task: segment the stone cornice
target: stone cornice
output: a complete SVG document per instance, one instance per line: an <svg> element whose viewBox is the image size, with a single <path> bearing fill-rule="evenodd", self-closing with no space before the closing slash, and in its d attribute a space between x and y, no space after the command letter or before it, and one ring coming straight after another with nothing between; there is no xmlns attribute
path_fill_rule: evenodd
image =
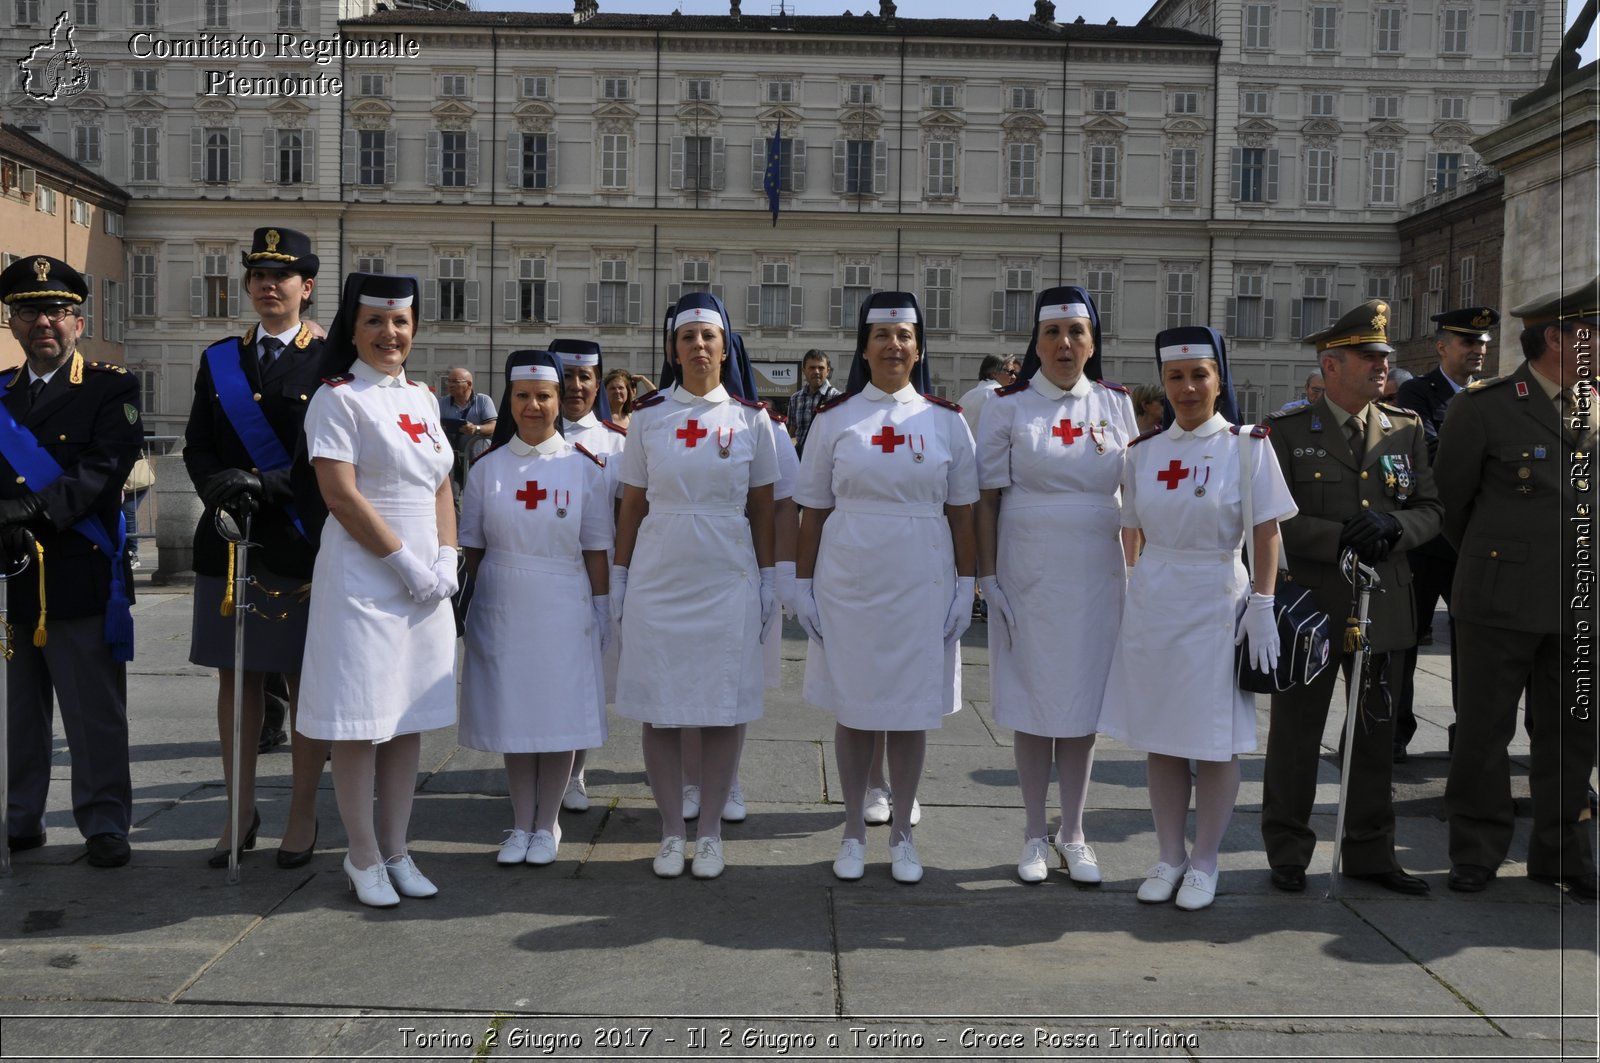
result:
<svg viewBox="0 0 1600 1063"><path fill-rule="evenodd" d="M1335 68L1254 64L1222 63L1218 67L1219 75L1283 87L1339 81L1361 83L1365 86L1415 84L1473 84L1519 86L1532 86L1541 79L1539 71L1484 71L1361 67Z"/></svg>

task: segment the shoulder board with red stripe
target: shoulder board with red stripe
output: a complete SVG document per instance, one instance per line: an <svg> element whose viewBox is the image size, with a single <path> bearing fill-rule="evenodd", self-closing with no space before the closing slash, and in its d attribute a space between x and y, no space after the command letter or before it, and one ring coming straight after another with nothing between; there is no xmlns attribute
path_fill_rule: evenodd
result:
<svg viewBox="0 0 1600 1063"><path fill-rule="evenodd" d="M627 433L627 429L620 426L609 420L605 420L600 422L602 426L616 433L626 437Z"/></svg>
<svg viewBox="0 0 1600 1063"><path fill-rule="evenodd" d="M739 396L730 394L730 398L737 403L748 408L760 409L764 409L768 406L765 401L753 401L745 399Z"/></svg>
<svg viewBox="0 0 1600 1063"><path fill-rule="evenodd" d="M1162 433L1165 428L1158 427L1153 428L1138 436L1129 442L1128 447L1134 446Z"/></svg>
<svg viewBox="0 0 1600 1063"><path fill-rule="evenodd" d="M596 464L602 468L606 467L606 461L604 457L596 454L588 449L580 443L573 443L574 450L586 456Z"/></svg>
<svg viewBox="0 0 1600 1063"><path fill-rule="evenodd" d="M1251 432L1249 433L1252 438L1267 438L1270 433L1270 428L1265 425L1257 424L1252 426ZM1238 435L1241 427L1236 425L1231 425L1229 430L1231 434Z"/></svg>
<svg viewBox="0 0 1600 1063"><path fill-rule="evenodd" d="M636 402L634 409L645 409L656 405L664 401L667 396L665 392L661 390L660 389L643 399Z"/></svg>
<svg viewBox="0 0 1600 1063"><path fill-rule="evenodd" d="M786 424L788 420L787 416L776 412L773 408L768 407L767 410L769 416L774 423L781 424Z"/></svg>
<svg viewBox="0 0 1600 1063"><path fill-rule="evenodd" d="M848 393L842 394L819 405L814 413L820 414L825 411L840 405L849 400L852 396Z"/></svg>
<svg viewBox="0 0 1600 1063"><path fill-rule="evenodd" d="M1100 386L1110 390L1125 394L1130 394L1127 388L1119 383L1104 380L1096 381Z"/></svg>
<svg viewBox="0 0 1600 1063"><path fill-rule="evenodd" d="M348 383L355 379L353 375L346 373L322 379L322 383L331 387L337 387Z"/></svg>
<svg viewBox="0 0 1600 1063"><path fill-rule="evenodd" d="M1019 380L1013 384L996 390L995 396L1007 396L1021 393L1029 389L1031 385L1031 381L1027 380Z"/></svg>
<svg viewBox="0 0 1600 1063"><path fill-rule="evenodd" d="M415 387L423 387L418 381L407 378L405 382L408 386ZM428 390L433 391L430 387Z"/></svg>
<svg viewBox="0 0 1600 1063"><path fill-rule="evenodd" d="M948 409L957 413L962 413L962 407L957 403L947 399L935 395L923 393L922 397L935 405Z"/></svg>

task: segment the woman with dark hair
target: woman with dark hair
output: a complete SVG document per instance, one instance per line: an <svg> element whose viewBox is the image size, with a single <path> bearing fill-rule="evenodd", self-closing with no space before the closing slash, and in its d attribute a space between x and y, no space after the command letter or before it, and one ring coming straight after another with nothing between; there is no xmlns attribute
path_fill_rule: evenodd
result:
<svg viewBox="0 0 1600 1063"><path fill-rule="evenodd" d="M866 825L864 813L875 732L886 731L889 773L896 806L911 809L916 799L929 731L960 707L960 636L971 623L975 557L972 505L978 497L971 435L956 405L929 396L925 340L917 299L905 292L875 292L863 302L846 395L821 407L809 430L794 500L803 508L796 560L795 612L810 637L804 687L805 700L838 715L834 741L846 814L843 838L833 871L843 881L864 876ZM923 870L908 824L895 821L891 838L891 873L898 883L920 882Z"/></svg>
<svg viewBox="0 0 1600 1063"><path fill-rule="evenodd" d="M631 418L636 396L632 375L625 369L618 367L605 373L602 383L602 388L611 409L611 422L626 431Z"/></svg>
<svg viewBox="0 0 1600 1063"><path fill-rule="evenodd" d="M760 717L763 708L762 637L778 615L774 582L772 485L778 476L771 420L759 405L740 398L749 369L734 354L731 325L721 301L707 293L684 295L668 314L663 344L672 382L638 405L621 465L622 496L610 593L623 644L615 707L620 715L643 722L643 758L662 823L663 840L653 866L658 877L677 877L684 869L682 733L696 727L701 737L703 802L709 809L723 809L731 788L738 755L738 726ZM716 878L725 868L719 815L701 816L692 869L696 878Z"/></svg>
<svg viewBox="0 0 1600 1063"><path fill-rule="evenodd" d="M1141 384L1128 388L1132 400L1139 434L1161 427L1165 414L1165 397L1161 384Z"/></svg>
<svg viewBox="0 0 1600 1063"><path fill-rule="evenodd" d="M460 536L475 589L467 619L459 733L462 745L503 754L514 823L496 858L499 865L550 864L556 859L561 833L558 818L575 751L602 745L607 734L600 654L610 640L607 552L613 537L612 503L600 457L580 444L569 443L557 430L563 395L563 355L541 351L521 351L510 354L493 447L472 465L463 495Z"/></svg>
<svg viewBox="0 0 1600 1063"><path fill-rule="evenodd" d="M449 475L454 457L439 421L439 405L428 389L406 378L403 367L413 344L418 286L414 277L353 273L346 278L340 307L327 343L324 385L314 394L304 422L308 453L330 515L316 560L297 731L311 738L332 740L335 793L349 845L344 870L361 903L382 908L397 905L400 896L427 897L438 893L407 852L407 834L420 754L420 732L452 725L456 718L454 665L455 627L448 599L457 589L456 521Z"/></svg>
<svg viewBox="0 0 1600 1063"><path fill-rule="evenodd" d="M1035 324L1018 383L995 393L985 406L976 442L981 496L976 515L979 585L989 606L992 704L996 723L1013 730L1014 755L1026 813L1023 854L1017 869L1022 882L1037 883L1048 878L1047 801L1052 764L1058 773L1063 821L1053 843L1074 882L1093 886L1102 880L1094 850L1084 839L1083 817L1107 672L1116 642L1126 581L1119 516L1125 450L1136 435L1133 407L1124 388L1101 381L1098 318L1091 296L1079 286L1043 290L1036 301ZM1065 638L1058 618L1065 602L1094 603ZM1063 544L1071 544L1070 562L1059 561Z"/></svg>
<svg viewBox="0 0 1600 1063"><path fill-rule="evenodd" d="M1279 555L1278 523L1297 512L1264 426L1252 429L1246 452L1251 479L1253 528L1246 528L1241 501L1241 431L1222 410L1235 410L1224 342L1214 328L1184 327L1159 332L1156 342L1159 373L1176 420L1166 430L1143 435L1130 446L1123 481L1122 525L1143 533L1129 544L1132 570L1099 730L1147 753L1148 788L1160 855L1136 894L1143 903L1163 903L1175 895L1178 908L1197 910L1211 905L1217 888L1219 847L1232 814L1240 783L1239 754L1256 749L1255 697L1239 689L1234 666L1234 645L1247 636L1255 667L1267 670L1276 663L1279 646L1272 610ZM1195 761L1195 835L1192 850L1184 852L1191 787L1190 760ZM1254 589L1240 557L1244 534L1253 535ZM1131 548L1143 539L1137 560Z"/></svg>
<svg viewBox="0 0 1600 1063"><path fill-rule="evenodd" d="M980 366L979 383L960 397L959 404L971 431L976 434L982 410L988 400L996 391L1014 384L1019 377L1020 361L1014 354L990 354L985 356Z"/></svg>

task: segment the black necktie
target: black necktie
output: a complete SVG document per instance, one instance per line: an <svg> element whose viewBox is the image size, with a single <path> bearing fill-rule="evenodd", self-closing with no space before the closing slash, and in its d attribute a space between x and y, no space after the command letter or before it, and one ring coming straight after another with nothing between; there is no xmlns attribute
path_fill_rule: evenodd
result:
<svg viewBox="0 0 1600 1063"><path fill-rule="evenodd" d="M262 351L260 365L263 372L271 368L278 354L284 348L284 342L273 336L268 336L260 341Z"/></svg>
<svg viewBox="0 0 1600 1063"><path fill-rule="evenodd" d="M36 404L47 383L45 379L41 378L36 378L30 383L28 391L28 405L30 409Z"/></svg>

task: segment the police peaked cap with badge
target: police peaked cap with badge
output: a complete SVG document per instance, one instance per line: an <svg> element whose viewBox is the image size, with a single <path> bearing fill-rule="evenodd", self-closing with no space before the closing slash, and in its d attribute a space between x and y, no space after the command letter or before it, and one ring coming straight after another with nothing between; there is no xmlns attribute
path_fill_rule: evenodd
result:
<svg viewBox="0 0 1600 1063"><path fill-rule="evenodd" d="M1315 346L1318 353L1334 349L1348 349L1366 353L1393 353L1394 349L1387 341L1387 327L1390 320L1388 302L1374 299L1360 304L1342 316L1333 325L1305 337L1301 342Z"/></svg>
<svg viewBox="0 0 1600 1063"><path fill-rule="evenodd" d="M298 272L309 278L315 278L320 264L319 258L311 250L311 241L307 235L294 229L275 227L262 227L254 230L250 251L241 254L242 262L246 269L275 269Z"/></svg>
<svg viewBox="0 0 1600 1063"><path fill-rule="evenodd" d="M872 327L879 324L911 323L914 328L919 357L912 369L910 385L920 393L927 394L932 390L924 325L916 297L909 292L877 291L869 294L860 307L856 348L849 372L846 393L852 395L859 393L871 379L870 368L863 356Z"/></svg>
<svg viewBox="0 0 1600 1063"><path fill-rule="evenodd" d="M593 367L597 385L601 384L604 374L601 345L591 340L558 338L550 341L549 350L559 355L564 368L569 367ZM597 386L597 392L592 411L599 421L609 421L613 418L604 386Z"/></svg>
<svg viewBox="0 0 1600 1063"><path fill-rule="evenodd" d="M1430 316L1431 320L1435 322L1440 330L1468 336L1479 342L1488 342L1491 338L1489 330L1499 323L1500 315L1495 309L1487 307L1468 307L1448 311Z"/></svg>
<svg viewBox="0 0 1600 1063"><path fill-rule="evenodd" d="M84 276L65 262L47 255L22 256L0 273L0 299L8 306L32 305L44 307L59 306L82 306L90 292Z"/></svg>
<svg viewBox="0 0 1600 1063"><path fill-rule="evenodd" d="M1101 361L1101 328L1097 308L1092 298L1086 290L1077 286L1062 286L1044 289L1036 298L1032 334L1017 377L1018 381L1031 379L1042 365L1037 350L1040 327L1045 321L1075 318L1089 319L1094 349L1081 370L1091 381L1100 381L1103 376Z"/></svg>
<svg viewBox="0 0 1600 1063"><path fill-rule="evenodd" d="M1600 275L1589 281L1563 291L1543 294L1524 304L1511 310L1511 314L1522 319L1525 327L1537 328L1555 324L1564 325L1568 323L1600 326Z"/></svg>

